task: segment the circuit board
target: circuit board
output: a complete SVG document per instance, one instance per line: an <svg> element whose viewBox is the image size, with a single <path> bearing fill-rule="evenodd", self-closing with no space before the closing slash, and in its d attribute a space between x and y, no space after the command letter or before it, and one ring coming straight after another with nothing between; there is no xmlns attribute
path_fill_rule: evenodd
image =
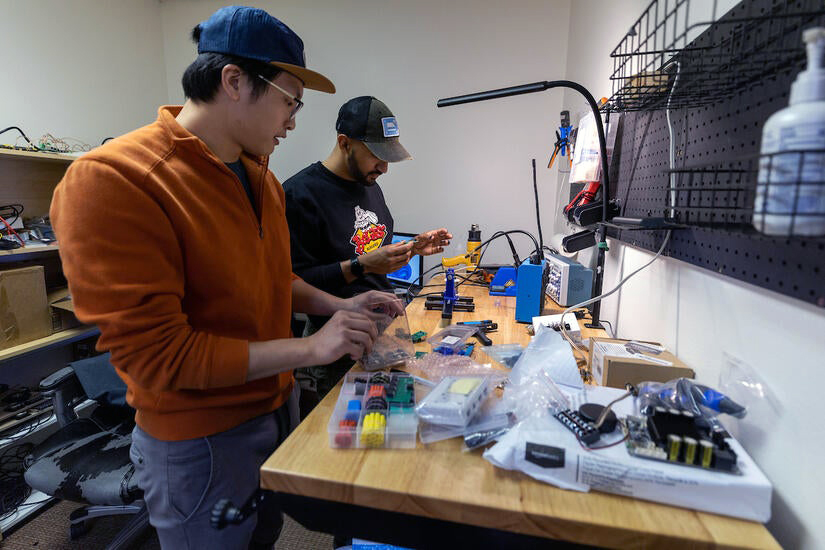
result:
<svg viewBox="0 0 825 550"><path fill-rule="evenodd" d="M721 431L715 431L705 426L691 414L657 407L650 416L627 416L622 424L627 437L626 446L629 454L636 457L731 474L742 475L737 463L737 456L726 440L728 433Z"/></svg>

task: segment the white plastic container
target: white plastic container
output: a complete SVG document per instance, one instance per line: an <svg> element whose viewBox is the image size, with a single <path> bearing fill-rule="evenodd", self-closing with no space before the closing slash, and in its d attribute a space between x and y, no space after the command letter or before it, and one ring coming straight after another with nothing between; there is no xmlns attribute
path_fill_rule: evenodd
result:
<svg viewBox="0 0 825 550"><path fill-rule="evenodd" d="M799 73L791 88L789 106L773 114L767 121L763 129L760 164L756 193L753 222L755 228L765 234L783 236L825 236L825 155L822 151L825 147L825 27L809 28L803 32L803 41L806 45L808 60L807 69ZM809 150L819 150L819 152L801 153Z"/></svg>

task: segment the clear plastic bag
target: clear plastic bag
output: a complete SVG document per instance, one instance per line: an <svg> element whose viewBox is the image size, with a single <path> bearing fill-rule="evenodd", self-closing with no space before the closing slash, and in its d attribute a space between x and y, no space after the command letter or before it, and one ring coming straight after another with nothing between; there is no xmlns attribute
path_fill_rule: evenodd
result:
<svg viewBox="0 0 825 550"><path fill-rule="evenodd" d="M555 382L578 389L583 388L583 382L570 346L559 333L550 328L540 325L537 332L514 366L509 376L510 383L517 385L541 372L549 374Z"/></svg>
<svg viewBox="0 0 825 550"><path fill-rule="evenodd" d="M364 370L371 371L404 366L414 354L414 348L411 338L407 317L402 308L392 306L399 301L393 295L387 294L387 298L374 302L371 306L374 321L379 335L373 344L372 350L368 354L364 354L360 361ZM402 314L397 313L400 309Z"/></svg>
<svg viewBox="0 0 825 550"><path fill-rule="evenodd" d="M419 437L423 443L431 443L456 437L463 437L465 442L465 450L471 450L484 445L500 437L516 423L516 415L500 400L492 396L483 402L478 412L466 426L453 426L434 424L422 421L419 425Z"/></svg>
<svg viewBox="0 0 825 550"><path fill-rule="evenodd" d="M747 409L726 395L714 389L685 378L679 378L665 383L653 382L644 382L639 385L638 404L641 414L648 414L657 407L689 412L696 416L713 423L719 414L725 413L738 418L742 418L747 414Z"/></svg>
<svg viewBox="0 0 825 550"><path fill-rule="evenodd" d="M431 424L451 426L464 428L476 414L484 401L489 397L492 388L490 376L446 376L416 405L416 413L420 419Z"/></svg>
<svg viewBox="0 0 825 550"><path fill-rule="evenodd" d="M437 383L447 376L462 376L466 375L487 376L494 380L494 386L507 377L507 372L493 368L489 363L481 364L466 356L451 355L447 356L436 353L430 353L418 359L413 359L407 362L406 371L423 378Z"/></svg>
<svg viewBox="0 0 825 550"><path fill-rule="evenodd" d="M553 413L570 408L570 401L554 382L550 375L543 371L537 373L530 377L525 379L519 384L507 384L502 399L502 407L506 410L512 411L519 420L523 419L537 412L545 413L548 409Z"/></svg>
<svg viewBox="0 0 825 550"><path fill-rule="evenodd" d="M482 351L495 361L508 368L513 368L520 357L524 350L524 347L519 344L496 344L482 347L480 351Z"/></svg>

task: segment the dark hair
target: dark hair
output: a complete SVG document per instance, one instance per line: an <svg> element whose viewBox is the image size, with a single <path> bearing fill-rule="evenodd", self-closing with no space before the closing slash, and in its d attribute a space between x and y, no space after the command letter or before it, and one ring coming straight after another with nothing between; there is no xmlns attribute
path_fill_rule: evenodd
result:
<svg viewBox="0 0 825 550"><path fill-rule="evenodd" d="M260 75L269 80L273 80L282 69L265 62L226 54L208 52L199 54L184 72L182 79L182 85L185 97L197 102L210 102L214 97L220 85L222 68L228 64L236 65L247 74L251 82L253 98L257 99L263 94L268 85L256 75ZM198 44L201 30L199 25L192 30L192 40Z"/></svg>

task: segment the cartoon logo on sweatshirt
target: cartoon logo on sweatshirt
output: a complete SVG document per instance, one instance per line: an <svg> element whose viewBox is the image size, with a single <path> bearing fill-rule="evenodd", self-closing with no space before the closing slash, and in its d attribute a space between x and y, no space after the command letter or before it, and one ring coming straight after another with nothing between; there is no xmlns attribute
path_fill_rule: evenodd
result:
<svg viewBox="0 0 825 550"><path fill-rule="evenodd" d="M387 234L386 225L378 223L378 217L374 212L355 206L355 212L354 233L349 241L354 245L356 254L361 255L379 248L382 244Z"/></svg>

